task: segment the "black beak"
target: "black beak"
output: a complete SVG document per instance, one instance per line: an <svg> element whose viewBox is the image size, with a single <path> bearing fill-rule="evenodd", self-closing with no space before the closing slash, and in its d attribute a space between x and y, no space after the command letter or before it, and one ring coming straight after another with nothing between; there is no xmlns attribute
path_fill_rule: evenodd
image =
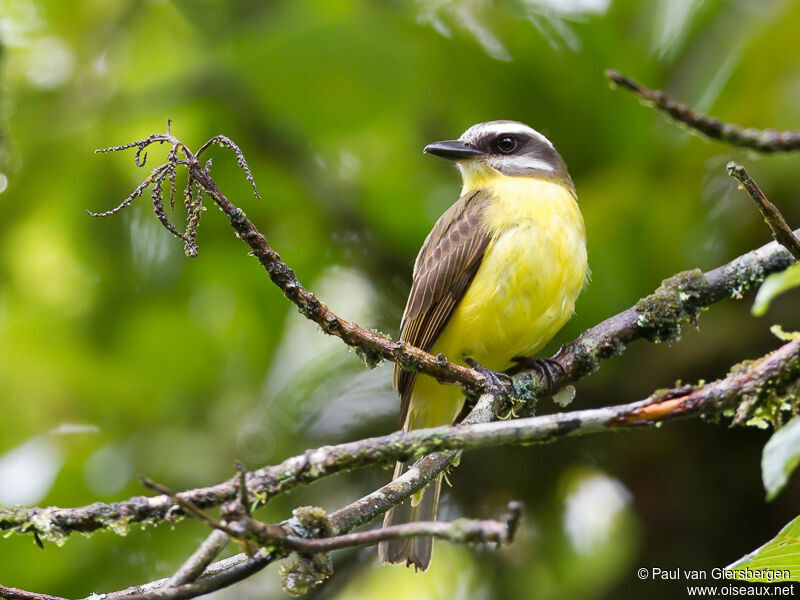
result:
<svg viewBox="0 0 800 600"><path fill-rule="evenodd" d="M428 153L451 160L462 160L483 154L481 151L458 140L450 140L431 143L424 148L423 152Z"/></svg>

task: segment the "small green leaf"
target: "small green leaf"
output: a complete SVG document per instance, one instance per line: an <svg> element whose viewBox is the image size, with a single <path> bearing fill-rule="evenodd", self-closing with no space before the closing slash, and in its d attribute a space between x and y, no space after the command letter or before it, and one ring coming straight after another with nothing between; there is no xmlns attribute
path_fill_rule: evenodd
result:
<svg viewBox="0 0 800 600"><path fill-rule="evenodd" d="M796 517L780 531L776 537L754 551L725 568L738 571L736 579L750 581L783 581L787 580L800 581L800 517ZM788 573L777 573L777 571L788 571Z"/></svg>
<svg viewBox="0 0 800 600"><path fill-rule="evenodd" d="M786 484L790 475L800 462L800 415L798 415L774 433L764 447L762 455L762 479L767 495L767 500L773 500Z"/></svg>
<svg viewBox="0 0 800 600"><path fill-rule="evenodd" d="M772 300L789 289L800 286L800 261L781 272L769 275L760 286L751 310L752 315L757 317L762 316L766 313Z"/></svg>

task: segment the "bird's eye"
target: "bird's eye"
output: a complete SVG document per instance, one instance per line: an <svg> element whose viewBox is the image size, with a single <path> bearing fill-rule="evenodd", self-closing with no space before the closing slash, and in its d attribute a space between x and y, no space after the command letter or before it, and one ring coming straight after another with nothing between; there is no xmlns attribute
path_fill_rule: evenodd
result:
<svg viewBox="0 0 800 600"><path fill-rule="evenodd" d="M498 140L496 144L499 151L505 154L508 154L514 151L517 147L517 140L512 136L504 136Z"/></svg>

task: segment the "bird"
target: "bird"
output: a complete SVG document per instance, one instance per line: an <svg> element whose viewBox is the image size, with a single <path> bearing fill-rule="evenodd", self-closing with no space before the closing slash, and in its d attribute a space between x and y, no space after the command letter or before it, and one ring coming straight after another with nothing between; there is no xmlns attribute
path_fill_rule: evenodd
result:
<svg viewBox="0 0 800 600"><path fill-rule="evenodd" d="M471 125L457 140L440 141L425 146L423 152L455 162L460 171L463 185L459 199L440 216L425 240L414 263L412 284L400 327L400 339L433 354L442 354L453 362L470 366L487 375L495 375L543 348L572 316L577 298L589 277L584 219L577 203L576 191L564 161L547 137L520 121L498 120ZM430 376L394 367L393 386L400 399L400 424L404 431L455 423L466 400L459 387L442 385ZM442 473L423 490L386 512L383 527L407 522L435 520L442 482ZM431 559L434 539L424 536L383 541L378 545L381 562L414 566L415 570L427 570ZM400 477L414 462L397 462L393 479ZM548 359L534 359L534 365L548 367Z"/></svg>

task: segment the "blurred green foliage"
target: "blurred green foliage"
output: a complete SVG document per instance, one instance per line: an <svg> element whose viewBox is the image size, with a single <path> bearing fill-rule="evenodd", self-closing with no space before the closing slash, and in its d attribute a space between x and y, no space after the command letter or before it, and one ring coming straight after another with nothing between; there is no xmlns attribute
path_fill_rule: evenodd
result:
<svg viewBox="0 0 800 600"><path fill-rule="evenodd" d="M386 366L366 372L354 355L295 314L213 207L200 222L198 259L185 259L181 243L159 228L145 197L120 216L91 220L83 209L106 210L128 195L146 174L126 155L93 155L93 149L143 138L166 127L192 147L222 132L244 149L264 198L256 202L230 154L215 149L213 172L222 189L258 225L304 283L345 317L395 334L408 288L411 261L433 222L457 196L460 183L453 167L420 153L426 142L454 137L474 122L502 118L523 120L549 136L570 166L586 220L593 280L579 300L577 314L552 346L628 306L679 269L713 267L769 240L769 233L751 202L724 173L727 161L742 161L791 224L800 224L796 156L759 157L691 136L606 83L602 69L612 66L724 119L755 127L800 128L800 69L796 53L800 3L780 0L755 3L714 0L444 0L416 1L0 0L2 145L0 173L0 503L79 505L143 493L134 476L139 472L177 489L213 483L230 476L237 457L256 468L310 447L393 430L397 411ZM318 593L330 597L549 598L674 597L678 587L636 580L638 566L709 568L725 565L756 547L796 515L800 486L793 480L774 503L764 504L758 462L767 433L686 422L657 430L565 440L554 445L486 450L466 455L444 500L443 517L497 515L510 497L524 500L529 508L517 543L496 553L438 545L432 571L424 575L378 566L373 549L335 555L336 577ZM40 551L29 538L11 537L0 543L0 579L4 584L73 597L106 591L170 574L207 532L204 525L186 521L175 527L80 537ZM575 409L632 400L677 380L719 377L731 363L775 348L770 323L798 330L797 289L776 298L765 320L750 317L747 302L725 302L704 314L700 328L674 347L638 344L578 387ZM300 503L334 509L387 481L390 471L377 469L343 475L277 499L258 516L279 521ZM276 568L217 597L281 597Z"/></svg>
<svg viewBox="0 0 800 600"><path fill-rule="evenodd" d="M787 423L778 429L765 445L762 454L762 479L767 495L767 500L772 500L779 494L800 462L800 416L796 416Z"/></svg>
<svg viewBox="0 0 800 600"><path fill-rule="evenodd" d="M759 289L750 312L755 316L763 316L768 310L771 303L774 298L787 291L800 286L800 264L794 264L789 268L782 272L772 274L765 279Z"/></svg>

